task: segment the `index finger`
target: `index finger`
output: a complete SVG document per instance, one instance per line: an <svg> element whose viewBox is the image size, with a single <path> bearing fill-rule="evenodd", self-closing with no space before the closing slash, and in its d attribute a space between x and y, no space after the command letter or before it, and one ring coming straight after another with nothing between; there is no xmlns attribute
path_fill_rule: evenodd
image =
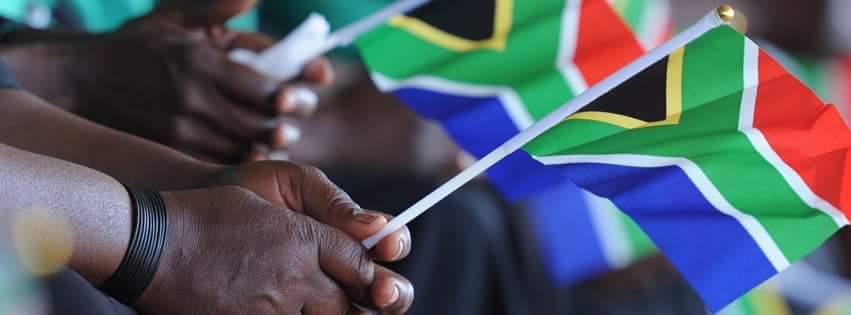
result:
<svg viewBox="0 0 851 315"><path fill-rule="evenodd" d="M322 271L339 283L353 300L361 300L368 296L370 288L374 280L375 266L368 253L362 245L349 236L334 228L315 221L307 220L312 226L310 230L314 233L313 237L317 240L318 262Z"/></svg>
<svg viewBox="0 0 851 315"><path fill-rule="evenodd" d="M275 93L279 87L276 81L259 73L247 66L231 61L225 55L218 70L212 73L212 79L217 87L226 97L239 104L244 104L247 108L266 115L273 115L279 113L273 101Z"/></svg>
<svg viewBox="0 0 851 315"><path fill-rule="evenodd" d="M302 168L299 176L286 177L298 181L294 183L281 183L283 187L298 187L298 201L293 203L302 205L302 209L296 209L321 222L336 228L342 231L358 240L363 240L373 235L382 229L392 217L382 213L362 209L343 191L333 183L320 171L314 168ZM410 232L406 226L383 239L372 251L376 259L384 261L394 261L404 258L410 251L411 245Z"/></svg>

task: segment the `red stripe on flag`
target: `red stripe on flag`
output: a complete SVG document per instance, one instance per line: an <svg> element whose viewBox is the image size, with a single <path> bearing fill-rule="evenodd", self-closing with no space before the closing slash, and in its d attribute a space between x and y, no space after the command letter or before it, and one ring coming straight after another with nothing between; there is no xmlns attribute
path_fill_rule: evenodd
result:
<svg viewBox="0 0 851 315"><path fill-rule="evenodd" d="M578 33L574 61L587 82L588 86L592 86L643 54L644 52L639 42L629 28L605 0L585 0L582 4L580 12Z"/></svg>
<svg viewBox="0 0 851 315"><path fill-rule="evenodd" d="M765 52L760 51L759 60L759 84L754 114L754 126L763 133L771 147L804 181L814 193L840 210L848 217L851 212L851 157L848 152L851 145L851 134L836 109L821 102L813 92L787 72L783 67Z"/></svg>

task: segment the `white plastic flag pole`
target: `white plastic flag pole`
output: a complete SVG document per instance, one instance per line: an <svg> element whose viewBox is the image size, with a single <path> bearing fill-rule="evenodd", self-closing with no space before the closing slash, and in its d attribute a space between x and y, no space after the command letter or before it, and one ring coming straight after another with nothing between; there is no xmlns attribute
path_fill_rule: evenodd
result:
<svg viewBox="0 0 851 315"><path fill-rule="evenodd" d="M639 73L710 30L731 22L735 14L731 7L724 5L707 15L690 28L674 37L662 45L629 64L587 90L500 146L432 192L403 212L391 221L381 231L361 242L367 248L373 248L380 240L409 223L465 184L510 154L520 149L532 140L571 116L579 110Z"/></svg>
<svg viewBox="0 0 851 315"><path fill-rule="evenodd" d="M323 50L323 54L328 52L334 48L348 46L361 35L388 21L392 17L408 13L432 1L430 0L399 0L370 15L346 26L331 34Z"/></svg>
<svg viewBox="0 0 851 315"><path fill-rule="evenodd" d="M234 49L230 54L230 60L248 66L262 74L282 82L290 80L299 74L306 64L336 48L349 45L359 36L384 23L392 17L410 12L432 0L399 0L382 9L345 27L329 35L330 25L323 15L312 13L305 21L283 39L264 51L259 53L245 49Z"/></svg>

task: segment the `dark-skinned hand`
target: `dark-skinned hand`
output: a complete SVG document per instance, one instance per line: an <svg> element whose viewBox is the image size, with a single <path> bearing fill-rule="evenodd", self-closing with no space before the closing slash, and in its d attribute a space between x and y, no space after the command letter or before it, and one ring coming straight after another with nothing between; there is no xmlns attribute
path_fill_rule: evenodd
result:
<svg viewBox="0 0 851 315"><path fill-rule="evenodd" d="M275 161L262 161L235 166L216 167L210 173L210 180L199 185L205 186L234 185L250 190L268 201L306 215L318 221L336 228L359 240L364 240L378 231L373 228L377 225L385 225L392 217L388 214L362 209L342 190L335 185L320 171L316 168L289 162ZM380 261L394 261L407 256L411 248L411 237L409 229L406 227L382 239L372 250L373 257Z"/></svg>
<svg viewBox="0 0 851 315"><path fill-rule="evenodd" d="M315 97L304 97L295 90L331 83L333 76L329 62L324 57L310 62L299 77L289 82L277 82L228 59L229 50L242 48L260 51L272 45L272 40L260 34L235 32L224 27L223 23L254 5L254 0L213 0L209 1L164 1L150 14L131 21L114 32L101 35L74 36L48 43L31 55L53 54L55 59L68 60L55 67L62 69L60 76L22 74L20 78L24 86L50 102L101 124L162 143L205 160L226 163L264 159L273 151L284 150L300 138L300 131L282 117L296 118L311 114L317 105ZM45 91L69 91L56 95ZM69 85L59 87L49 85Z"/></svg>
<svg viewBox="0 0 851 315"><path fill-rule="evenodd" d="M165 314L197 313L292 314L364 314L354 303L388 314L403 314L410 305L413 297L413 288L406 279L376 264L360 243L345 233L296 211L274 205L246 189L230 186L179 192L163 193L169 213L169 236L160 267L152 282L134 306L143 312ZM362 224L365 232L376 231L384 225L374 222ZM303 201L300 205L305 212L313 212L314 204Z"/></svg>

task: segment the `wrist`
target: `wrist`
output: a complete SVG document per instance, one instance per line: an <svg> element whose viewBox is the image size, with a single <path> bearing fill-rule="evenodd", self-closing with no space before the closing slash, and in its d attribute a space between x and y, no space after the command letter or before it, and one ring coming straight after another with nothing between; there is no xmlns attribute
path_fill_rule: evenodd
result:
<svg viewBox="0 0 851 315"><path fill-rule="evenodd" d="M148 191L133 191L129 189L133 205L133 225L130 241L126 252L116 271L101 286L101 290L128 305L132 305L150 285L159 268L161 259L166 245L168 225L168 216L164 199L158 192Z"/></svg>
<svg viewBox="0 0 851 315"><path fill-rule="evenodd" d="M169 190L182 190L202 188L208 187L220 182L221 182L220 178L232 167L220 164L201 161L200 160L190 159L182 163L177 168L179 177L182 178L183 183L178 186L180 187L168 187Z"/></svg>

